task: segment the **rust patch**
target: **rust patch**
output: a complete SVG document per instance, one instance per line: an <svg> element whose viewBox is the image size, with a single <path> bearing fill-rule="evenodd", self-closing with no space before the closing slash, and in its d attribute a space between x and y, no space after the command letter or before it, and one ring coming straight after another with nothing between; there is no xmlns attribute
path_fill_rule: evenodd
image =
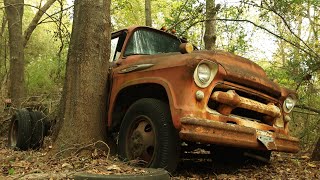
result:
<svg viewBox="0 0 320 180"><path fill-rule="evenodd" d="M189 117L181 118L182 128L179 134L182 139L190 141L197 142L216 144L227 146L239 147L244 148L249 148L263 150L271 150L287 152L299 152L299 143L298 139L290 136L277 133L273 132L261 131L257 132L256 129L242 126L203 119L197 119ZM268 139L264 137L269 137Z"/></svg>
<svg viewBox="0 0 320 180"><path fill-rule="evenodd" d="M281 112L279 108L272 103L266 104L261 103L244 97L239 96L234 90L230 90L226 92L218 91L214 92L211 97L212 100L219 102L223 104L223 106L218 108L219 113L226 115L228 115L231 113L230 109L231 107L231 110L237 107L238 107L254 111L265 114L274 118L280 117L281 116Z"/></svg>

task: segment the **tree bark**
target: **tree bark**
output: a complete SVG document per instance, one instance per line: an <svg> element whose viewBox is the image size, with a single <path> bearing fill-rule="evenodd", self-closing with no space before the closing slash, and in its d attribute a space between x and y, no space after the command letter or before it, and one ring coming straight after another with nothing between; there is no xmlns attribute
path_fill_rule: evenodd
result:
<svg viewBox="0 0 320 180"><path fill-rule="evenodd" d="M320 161L320 138L318 138L318 140L312 154L312 160L316 161Z"/></svg>
<svg viewBox="0 0 320 180"><path fill-rule="evenodd" d="M24 48L26 46L29 39L30 39L31 35L38 24L38 23L43 15L51 6L56 0L48 0L37 12L28 26L28 27L24 32L24 39L23 44Z"/></svg>
<svg viewBox="0 0 320 180"><path fill-rule="evenodd" d="M151 0L145 0L145 12L146 26L152 27L152 23L151 12Z"/></svg>
<svg viewBox="0 0 320 180"><path fill-rule="evenodd" d="M6 13L4 12L2 19L1 27L0 34L0 40L2 40L3 35L5 31L5 29L7 22Z"/></svg>
<svg viewBox="0 0 320 180"><path fill-rule="evenodd" d="M13 106L20 106L21 98L24 97L25 92L24 65L25 64L24 59L23 34L22 36L22 24L23 10L24 0L4 0L5 7L8 21L9 39L10 58L9 79L9 91L8 95L12 100Z"/></svg>
<svg viewBox="0 0 320 180"><path fill-rule="evenodd" d="M215 0L206 0L206 13L205 30L204 39L205 49L208 50L213 50L215 49L216 33L216 23L215 19L216 15Z"/></svg>
<svg viewBox="0 0 320 180"><path fill-rule="evenodd" d="M106 117L107 81L109 64L108 62L110 51L110 0L75 0L73 27L71 37L67 60L66 75L63 94L60 106L58 121L55 131L59 132L53 148L54 152L59 152L63 151L65 155L79 150L78 144L88 144L106 139Z"/></svg>

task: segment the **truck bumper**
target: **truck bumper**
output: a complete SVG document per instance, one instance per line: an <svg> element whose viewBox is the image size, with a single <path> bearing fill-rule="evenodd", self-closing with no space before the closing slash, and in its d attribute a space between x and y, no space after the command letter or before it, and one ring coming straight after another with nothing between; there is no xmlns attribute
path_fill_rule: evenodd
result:
<svg viewBox="0 0 320 180"><path fill-rule="evenodd" d="M267 150L285 152L289 152L294 153L299 151L299 141L297 138L289 136L284 134L266 131L261 131L253 128L232 124L212 120L202 119L198 119L190 117L185 117L180 119L182 125L180 130L179 135L182 140L205 143L236 147L254 149L263 150Z"/></svg>

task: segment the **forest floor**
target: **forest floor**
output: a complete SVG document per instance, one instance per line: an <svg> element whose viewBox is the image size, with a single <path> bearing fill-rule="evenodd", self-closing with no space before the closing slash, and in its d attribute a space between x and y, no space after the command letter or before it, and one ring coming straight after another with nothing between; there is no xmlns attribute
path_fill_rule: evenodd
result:
<svg viewBox="0 0 320 180"><path fill-rule="evenodd" d="M71 156L64 159L56 159L52 156L48 156L48 153L52 147L50 143L50 140L46 139L45 147L37 151L15 151L7 147L7 134L4 130L3 125L1 122L0 135L0 179L72 179L73 175L78 172L84 172L100 174L141 174L146 173L143 169L129 166L128 164L121 163L118 159L98 151L93 152L90 157ZM278 153L273 152L270 164L235 163L225 164L214 163L210 160L200 159L183 159L178 166L177 171L170 175L172 179L320 179L320 162L310 161L310 154L301 152L297 154Z"/></svg>

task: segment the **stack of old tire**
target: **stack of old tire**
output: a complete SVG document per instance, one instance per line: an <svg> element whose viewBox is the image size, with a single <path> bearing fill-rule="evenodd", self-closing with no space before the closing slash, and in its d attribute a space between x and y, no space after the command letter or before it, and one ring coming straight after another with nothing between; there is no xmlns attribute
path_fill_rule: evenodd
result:
<svg viewBox="0 0 320 180"><path fill-rule="evenodd" d="M11 122L9 127L8 142L9 147L18 150L38 149L42 146L44 138L48 133L48 121L45 114L40 111L36 111L24 109L18 109L12 117Z"/></svg>

